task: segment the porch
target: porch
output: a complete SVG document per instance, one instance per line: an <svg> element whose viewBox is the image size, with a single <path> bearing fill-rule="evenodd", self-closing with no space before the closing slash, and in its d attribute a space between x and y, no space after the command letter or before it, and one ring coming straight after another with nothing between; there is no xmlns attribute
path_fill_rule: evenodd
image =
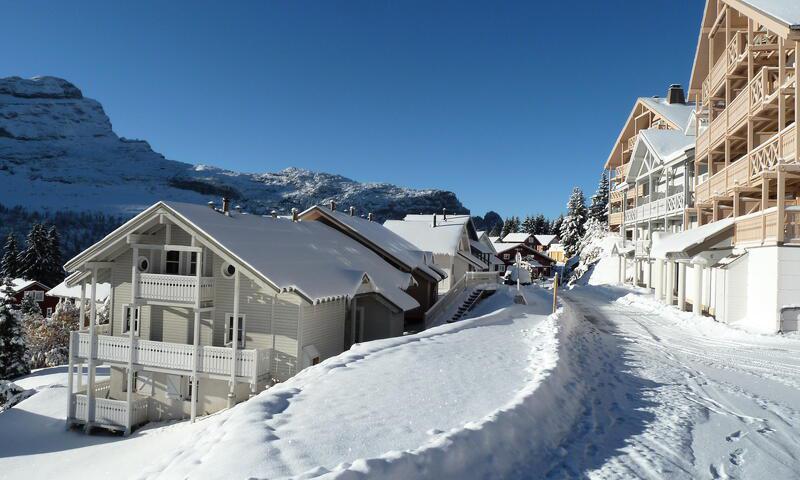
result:
<svg viewBox="0 0 800 480"><path fill-rule="evenodd" d="M129 418L132 426L137 426L148 422L148 411L150 403L149 397L135 395L129 410L127 400L116 400L108 398L110 391L110 379L94 383L94 418L89 426L97 426L114 430L125 431ZM71 393L70 398L68 421L72 424L89 424L89 411L90 405L87 387L80 393Z"/></svg>

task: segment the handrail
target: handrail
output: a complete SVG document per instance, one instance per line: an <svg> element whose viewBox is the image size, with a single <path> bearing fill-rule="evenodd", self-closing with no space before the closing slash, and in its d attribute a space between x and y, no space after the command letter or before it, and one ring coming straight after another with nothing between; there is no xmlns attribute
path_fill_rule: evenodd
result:
<svg viewBox="0 0 800 480"><path fill-rule="evenodd" d="M435 304L425 313L425 322L426 328L431 324L430 320L435 318L449 308L453 303L467 288L487 283L499 283L499 272L466 272L450 289L446 294L439 298Z"/></svg>

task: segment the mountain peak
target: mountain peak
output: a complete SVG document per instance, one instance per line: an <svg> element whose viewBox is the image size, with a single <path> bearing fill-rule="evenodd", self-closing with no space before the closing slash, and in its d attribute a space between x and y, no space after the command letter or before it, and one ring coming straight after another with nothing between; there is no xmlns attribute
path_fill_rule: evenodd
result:
<svg viewBox="0 0 800 480"><path fill-rule="evenodd" d="M37 76L29 79L25 79L17 76L0 78L0 94L9 95L20 98L39 98L62 99L83 99L82 91L70 82L61 78L50 76Z"/></svg>

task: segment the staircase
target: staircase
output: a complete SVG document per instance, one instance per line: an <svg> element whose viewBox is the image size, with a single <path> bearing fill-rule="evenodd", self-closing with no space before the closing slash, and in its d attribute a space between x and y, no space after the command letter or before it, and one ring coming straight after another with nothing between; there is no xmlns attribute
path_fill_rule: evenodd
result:
<svg viewBox="0 0 800 480"><path fill-rule="evenodd" d="M480 302L483 298L487 297L495 292L495 290L478 287L470 293L470 294L459 307L451 319L447 321L448 324L459 320L467 313L474 308L475 305Z"/></svg>

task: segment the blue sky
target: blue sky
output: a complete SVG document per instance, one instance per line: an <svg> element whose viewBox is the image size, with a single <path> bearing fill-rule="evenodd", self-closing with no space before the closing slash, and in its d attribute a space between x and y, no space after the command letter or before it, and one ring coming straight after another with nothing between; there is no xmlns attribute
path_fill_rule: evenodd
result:
<svg viewBox="0 0 800 480"><path fill-rule="evenodd" d="M552 217L563 210L572 186L582 186L590 196L613 143L637 96L665 95L668 84L688 82L704 2L644 1L507 2L411 1L156 2L64 2L55 0L6 3L1 39L0 76L55 75L71 80L88 96L102 102L119 136L145 139L166 158L254 172L273 171L292 166L337 173L362 181L384 181L417 188L433 187L451 190L477 215L492 209L506 216L542 212Z"/></svg>

